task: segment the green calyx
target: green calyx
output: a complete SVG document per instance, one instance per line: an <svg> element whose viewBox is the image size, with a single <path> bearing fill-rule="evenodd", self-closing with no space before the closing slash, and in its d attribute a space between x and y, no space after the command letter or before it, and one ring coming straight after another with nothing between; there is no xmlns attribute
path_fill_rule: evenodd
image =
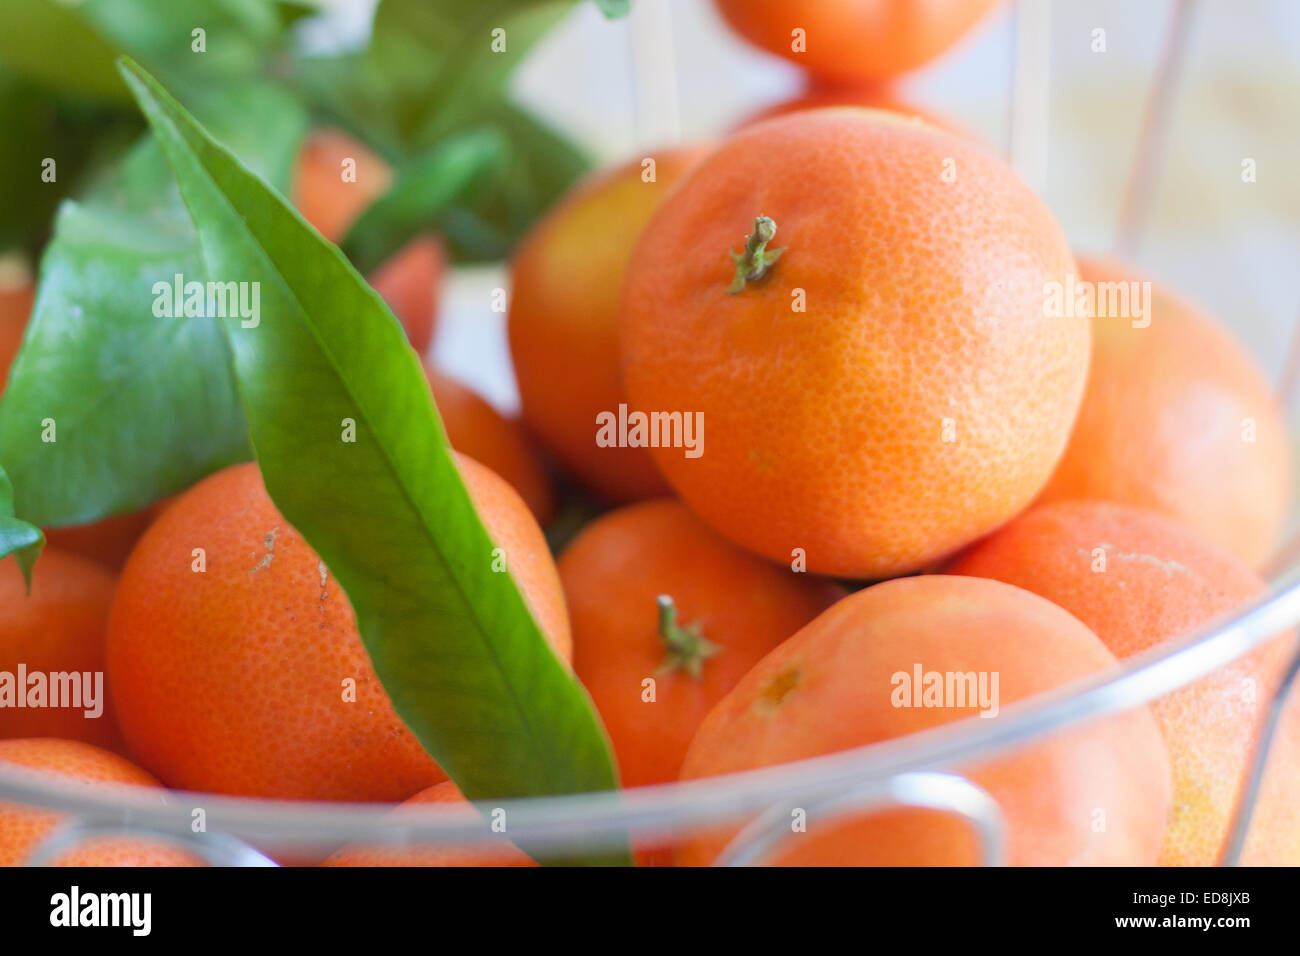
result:
<svg viewBox="0 0 1300 956"><path fill-rule="evenodd" d="M747 236L743 251L739 253L732 251L730 255L736 267L734 278L725 291L730 294L736 294L742 291L748 283L761 280L787 249L783 248L769 250L765 247L774 238L776 231L776 222L767 216L760 216L755 219L752 233Z"/></svg>
<svg viewBox="0 0 1300 956"><path fill-rule="evenodd" d="M658 672L660 674L681 670L697 681L701 678L703 662L723 649L700 635L698 622L683 626L677 623L677 611L672 598L667 595L660 595L657 599L659 611L659 634L667 649L664 660Z"/></svg>

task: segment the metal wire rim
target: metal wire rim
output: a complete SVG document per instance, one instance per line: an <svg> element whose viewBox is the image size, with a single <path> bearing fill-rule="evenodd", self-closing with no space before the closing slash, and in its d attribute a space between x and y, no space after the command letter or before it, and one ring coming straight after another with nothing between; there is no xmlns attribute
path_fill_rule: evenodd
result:
<svg viewBox="0 0 1300 956"><path fill-rule="evenodd" d="M899 800L889 781L902 775L951 770L1085 721L1137 707L1182 687L1293 628L1300 620L1300 569L1296 569L1270 594L1186 636L1129 659L1108 670L1004 707L997 721L968 718L911 735L811 759L719 777L617 791L483 803L478 806L504 813L510 838L536 852L600 851L625 846L630 833L644 839L677 837L712 826L742 824L751 817L781 807L814 805L859 791L854 810L866 811ZM108 783L91 789L83 783L53 779L29 768L0 767L0 799L72 813L92 824L128 824L135 830L192 839L195 807L202 809L208 832L246 841L268 852L328 851L343 843L476 845L501 837L469 806L392 808L387 805L251 799L172 790L161 804L156 793ZM1229 844L1238 848L1249 821L1256 787L1247 785L1243 793ZM1267 756L1272 727L1271 721L1257 743L1250 779L1255 780ZM1271 717L1281 710L1275 699Z"/></svg>

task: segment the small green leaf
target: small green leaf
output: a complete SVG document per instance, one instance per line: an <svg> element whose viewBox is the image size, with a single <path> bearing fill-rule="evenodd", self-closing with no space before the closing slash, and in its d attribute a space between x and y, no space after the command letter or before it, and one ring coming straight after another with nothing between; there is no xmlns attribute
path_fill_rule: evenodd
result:
<svg viewBox="0 0 1300 956"><path fill-rule="evenodd" d="M525 113L509 101L509 79L523 57L573 6L573 0L484 0L476 3L382 0L374 21L370 45L362 54L335 58L309 58L297 62L293 78L327 115L382 154L400 170L455 137L489 130L505 143L504 156L435 216L434 223L458 261L496 261L506 256L541 213L591 166L588 158L559 133Z"/></svg>
<svg viewBox="0 0 1300 956"><path fill-rule="evenodd" d="M13 481L19 513L43 527L82 523L140 507L183 488L219 468L250 457L246 425L229 365L228 345L214 321L154 314L155 282L204 280L205 268L197 236L176 188L171 169L157 144L148 138L134 148L120 168L82 200L65 202L57 215L53 237L42 259L37 293L27 334L0 402L0 459ZM292 156L306 128L306 116L273 86L232 83L204 99L204 116L240 143L243 155L273 182L287 184Z"/></svg>
<svg viewBox="0 0 1300 956"><path fill-rule="evenodd" d="M31 570L45 543L44 535L39 528L14 516L13 506L12 487L3 469L0 469L0 560L14 554L30 592Z"/></svg>
<svg viewBox="0 0 1300 956"><path fill-rule="evenodd" d="M503 101L487 108L479 122L498 132L510 147L502 163L492 168L463 195L436 216L436 226L458 261L500 261L511 253L526 230L590 167L590 159L570 142L520 108Z"/></svg>
<svg viewBox="0 0 1300 956"><path fill-rule="evenodd" d="M430 228L438 215L489 169L502 166L509 146L498 133L490 129L461 134L450 138L404 168L389 191L365 210L351 228L342 245L345 252L360 271L367 274L419 233Z"/></svg>
<svg viewBox="0 0 1300 956"><path fill-rule="evenodd" d="M199 233L210 277L261 283L261 318L257 327L244 327L237 317L223 320L258 461L268 490L280 510L320 554L351 600L363 642L397 713L470 799L517 797L611 788L618 785L607 740L586 692L549 648L511 576L492 571L493 545L459 476L417 359L388 310L342 254L211 138L168 93L138 67L127 61L122 71L167 154ZM355 421L355 442L339 440L343 419ZM628 862L626 850L613 859Z"/></svg>
<svg viewBox="0 0 1300 956"><path fill-rule="evenodd" d="M594 0L597 6L607 18L614 19L625 17L630 13L631 7L631 0Z"/></svg>

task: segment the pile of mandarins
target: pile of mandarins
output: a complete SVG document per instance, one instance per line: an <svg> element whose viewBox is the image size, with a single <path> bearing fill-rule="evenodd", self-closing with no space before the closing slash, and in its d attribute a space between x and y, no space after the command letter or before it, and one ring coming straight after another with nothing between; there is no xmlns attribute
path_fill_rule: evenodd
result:
<svg viewBox="0 0 1300 956"><path fill-rule="evenodd" d="M627 787L729 773L861 746L1007 707L1189 633L1259 595L1290 506L1289 435L1266 381L1229 333L1161 284L1142 322L1108 307L1051 310L1047 290L1147 280L1121 263L1076 258L1048 207L1002 162L945 123L919 118L878 81L931 59L958 39L992 2L929 3L929 16L891 17L914 3L828 2L807 29L807 52L791 51L787 3L719 0L720 10L743 36L806 67L810 93L712 143L664 150L583 182L532 230L512 259L508 330L523 415L511 420L431 364L428 379L473 499L556 654L572 664L602 716ZM427 803L463 799L395 713L364 652L347 599L310 547L276 511L253 463L219 472L151 512L52 534L28 597L13 561L0 565L0 669L107 670L114 716L97 722L44 710L4 713L0 740L0 759L94 780L263 797ZM1012 864L1206 865L1219 860L1260 724L1297 642L1290 633L1156 702L957 768L1002 807ZM971 864L979 853L967 823L940 810L899 808L820 821L788 836L771 862L787 864ZM338 157L364 155L360 145L324 130L303 149L295 203L333 240L386 185L384 164L367 156L356 184L337 182ZM1300 865L1300 707L1290 706L1274 747L1243 861ZM423 355L432 337L441 245L426 235L371 277ZM349 848L327 861L337 865L527 865L522 852ZM540 528L557 513L554 476L613 508L591 520L553 562ZM637 848L643 863L709 864L725 848L735 828ZM0 810L0 864L17 862L54 818ZM655 440L598 441L599 421L622 410L664 425ZM30 289L6 297L0 335L26 317ZM952 700L950 675L976 675L980 694ZM358 674L358 705L339 702L339 677ZM190 573L191 548L208 552L207 574ZM119 844L100 863L132 856Z"/></svg>

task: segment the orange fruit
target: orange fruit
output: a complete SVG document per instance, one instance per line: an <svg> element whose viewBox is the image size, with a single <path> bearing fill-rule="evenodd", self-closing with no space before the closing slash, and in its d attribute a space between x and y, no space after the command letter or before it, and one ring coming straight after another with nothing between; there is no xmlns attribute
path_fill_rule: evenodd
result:
<svg viewBox="0 0 1300 956"><path fill-rule="evenodd" d="M0 393L4 392L10 368L19 351L34 301L34 285L29 281L0 285Z"/></svg>
<svg viewBox="0 0 1300 956"><path fill-rule="evenodd" d="M814 3L792 3L787 0L715 0L718 9L736 32L760 48L787 59L816 76L843 81L875 80L894 76L928 63L950 48L996 5L996 0L820 0Z"/></svg>
<svg viewBox="0 0 1300 956"><path fill-rule="evenodd" d="M371 666L346 597L313 550L276 510L253 463L220 471L179 496L144 535L123 571L109 616L108 667L123 731L133 756L170 785L184 789L283 798L397 801L446 778L394 711ZM567 660L572 647L557 573L539 528L516 493L490 469L457 455L458 465L492 540L512 556L511 569L525 599L558 655ZM194 548L206 549L206 572L193 572ZM355 681L354 702L345 701L346 681Z"/></svg>
<svg viewBox="0 0 1300 956"><path fill-rule="evenodd" d="M479 866L522 867L537 865L531 858L513 846L502 843L489 849L480 849L456 846L434 847L428 846L403 848L376 846L372 847L358 846L346 847L330 857L322 865L332 867L446 867ZM465 802L465 798L452 781L445 781L422 791L404 802L401 806L412 806L421 804Z"/></svg>
<svg viewBox="0 0 1300 956"><path fill-rule="evenodd" d="M115 580L101 567L82 558L49 546L34 565L30 595L15 559L0 562L0 673L12 675L14 700L0 691L0 738L64 737L116 749L122 745L105 682L105 636ZM40 675L44 707L17 707L17 699L31 700L31 676ZM73 706L50 706L65 690L74 697ZM18 684L20 666L28 677ZM70 685L52 675L67 675ZM99 712L97 716L86 716L87 709Z"/></svg>
<svg viewBox="0 0 1300 956"><path fill-rule="evenodd" d="M400 321L412 347L423 356L433 342L441 284L447 266L445 249L437 236L425 235L413 239L375 270L368 278L369 283L383 298Z"/></svg>
<svg viewBox="0 0 1300 956"><path fill-rule="evenodd" d="M1150 314L1141 318L1121 316L1122 302L1099 306L1093 323L1094 347L1088 388L1067 451L1040 498L1044 502L1094 497L1159 510L1204 534L1257 568L1273 553L1290 505L1290 447L1282 415L1265 378L1246 352L1214 321L1164 287L1152 283ZM1144 278L1118 264L1103 260L1080 260L1081 279L1092 283L1139 282Z"/></svg>
<svg viewBox="0 0 1300 956"><path fill-rule="evenodd" d="M998 708L989 721L1004 719L1003 707L1114 665L1117 660L1083 624L1056 605L1026 591L986 579L931 575L893 580L859 591L839 602L765 657L706 717L686 757L681 777L689 779L783 763L890 739ZM1008 861L1015 865L1151 865L1159 849L1170 804L1169 762L1155 722L1146 707L1031 742L1011 752L955 769L987 792L1001 807L1006 826ZM959 865L977 862L975 838L964 820L937 810L908 808L870 812L846 821L819 823L815 806L808 806L806 832L790 832L776 854L781 865ZM678 862L702 865L715 859L730 835L711 834L690 839L681 849ZM971 698L930 694L931 673L947 684L954 675L970 675ZM918 670L922 680L908 686Z"/></svg>
<svg viewBox="0 0 1300 956"><path fill-rule="evenodd" d="M114 515L87 524L44 529L49 544L60 549L92 560L115 572L122 567L135 544L148 526L165 505L165 501L124 514Z"/></svg>
<svg viewBox="0 0 1300 956"><path fill-rule="evenodd" d="M560 556L559 569L569 609L574 642L574 669L592 697L610 735L625 786L634 786L675 781L693 735L707 713L763 656L845 594L838 584L767 563L724 540L676 499L663 499L631 505L608 513L590 523ZM660 608L659 597L667 597L672 605Z"/></svg>
<svg viewBox="0 0 1300 956"><path fill-rule="evenodd" d="M555 498L550 479L528 435L516 419L506 417L470 388L437 370L433 364L425 360L424 369L450 442L455 449L486 466L503 478L520 494L539 524L545 525L555 515Z"/></svg>
<svg viewBox="0 0 1300 956"><path fill-rule="evenodd" d="M81 741L40 738L0 740L0 763L42 770L83 781L88 784L108 782L160 789L157 780L122 757ZM108 838L91 840L59 855L56 866L186 866L199 864L196 857L163 843L139 838ZM0 803L0 866L20 866L28 855L64 818L61 814L9 803Z"/></svg>
<svg viewBox="0 0 1300 956"><path fill-rule="evenodd" d="M1184 635L1264 592L1266 584L1234 555L1160 514L1129 506L1084 501L1055 503L1030 510L970 550L951 566L952 573L992 578L1027 589L1063 607L1089 626L1115 655L1124 658ZM1193 684L1151 703L1170 754L1174 787L1173 813L1159 861L1163 865L1214 866L1219 860L1251 752L1274 687L1296 647L1291 634L1221 668ZM1300 779L1292 780L1293 793L1300 796Z"/></svg>
<svg viewBox="0 0 1300 956"><path fill-rule="evenodd" d="M707 427L698 458L682 447L651 448L661 471L692 508L730 539L784 564L800 548L814 572L865 578L890 576L928 566L1010 519L1039 493L1064 449L1086 382L1090 331L1088 319L1046 317L1043 288L1075 270L1070 251L1048 209L1001 161L963 140L887 113L844 108L790 114L744 129L695 167L665 202L637 243L624 291L621 324L625 384L631 408L696 416ZM777 231L764 255L784 249L765 274L738 287L730 255L759 218Z"/></svg>
<svg viewBox="0 0 1300 956"><path fill-rule="evenodd" d="M742 121L741 127L775 117L808 110L835 107L858 107L885 111L920 120L936 128L964 138L971 138L971 134L949 119L906 100L890 84L877 82L867 83L839 84L822 82L813 78L801 95L772 105Z"/></svg>
<svg viewBox="0 0 1300 956"><path fill-rule="evenodd" d="M330 242L339 242L359 215L391 186L393 175L388 164L352 136L337 129L321 128L308 135L300 149L294 171L291 194L293 206Z"/></svg>
<svg viewBox="0 0 1300 956"><path fill-rule="evenodd" d="M617 319L620 289L631 251L641 230L680 177L705 151L698 146L655 152L654 181L646 183L641 159L582 182L539 222L523 240L512 261L508 336L525 421L551 455L584 484L608 500L622 502L667 494L669 489L644 448L597 445L597 415L616 412L625 400L619 378Z"/></svg>

